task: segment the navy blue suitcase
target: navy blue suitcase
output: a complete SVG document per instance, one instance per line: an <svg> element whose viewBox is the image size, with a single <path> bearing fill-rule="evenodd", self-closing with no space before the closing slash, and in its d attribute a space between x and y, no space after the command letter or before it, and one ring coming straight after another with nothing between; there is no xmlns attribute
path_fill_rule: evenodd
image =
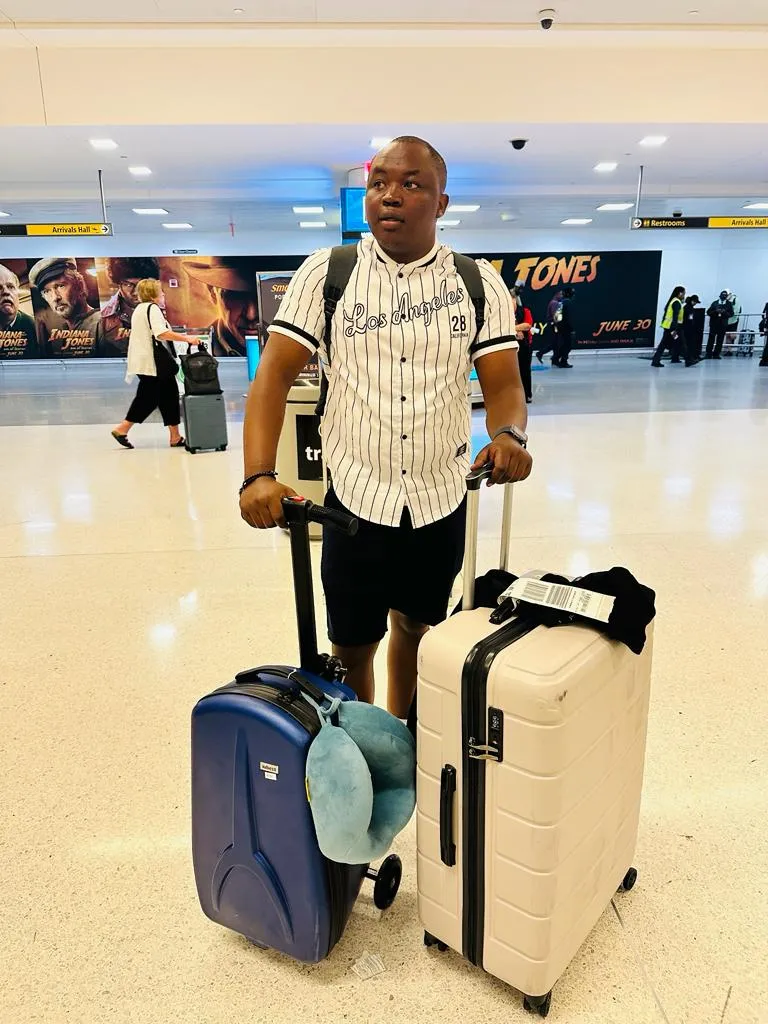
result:
<svg viewBox="0 0 768 1024"><path fill-rule="evenodd" d="M402 868L398 857L389 856L377 873L365 865L340 865L327 860L319 850L305 785L305 767L308 747L321 726L316 713L302 693L321 703L325 696L356 700L354 692L343 685L343 668L332 658L318 654L311 583L308 519L345 529L357 529L349 518L302 501L285 505L290 531L302 667L265 666L240 673L233 682L200 699L192 713L192 838L194 871L201 908L210 919L241 934L259 946L279 950L303 962L324 960L341 936L365 876L375 880L374 901L381 910L392 904L399 885Z"/></svg>

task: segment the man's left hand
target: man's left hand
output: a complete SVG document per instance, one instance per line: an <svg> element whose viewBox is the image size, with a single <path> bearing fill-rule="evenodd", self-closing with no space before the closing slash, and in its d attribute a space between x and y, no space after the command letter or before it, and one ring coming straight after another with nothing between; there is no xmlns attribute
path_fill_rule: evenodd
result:
<svg viewBox="0 0 768 1024"><path fill-rule="evenodd" d="M488 486L522 481L528 478L531 472L533 462L532 457L510 434L500 434L497 438L481 450L471 468L476 470L487 464L493 464L493 473L488 482Z"/></svg>

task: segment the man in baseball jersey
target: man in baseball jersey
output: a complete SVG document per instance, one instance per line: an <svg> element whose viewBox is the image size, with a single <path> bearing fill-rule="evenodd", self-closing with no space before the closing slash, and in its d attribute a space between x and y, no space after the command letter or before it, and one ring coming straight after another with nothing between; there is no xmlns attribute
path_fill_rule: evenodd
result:
<svg viewBox="0 0 768 1024"><path fill-rule="evenodd" d="M363 701L374 701L374 655L390 624L388 710L405 718L416 687L418 642L430 626L444 620L453 583L462 563L471 429L468 395L468 377L474 363L484 395L490 441L473 464L493 463L493 483L526 480L533 464L526 447L526 401L519 373L513 300L499 275L486 260L478 263L485 294L485 320L478 334L473 303L455 266L451 248L436 241L436 227L448 204L445 162L429 143L412 137L400 137L375 156L367 183L366 214L373 235L358 243L357 262L332 320L330 355L326 346L323 289L331 251L325 248L309 257L295 274L282 301L248 397L244 428L245 481L239 497L242 518L256 529L283 525L281 499L296 492L276 480L275 461L288 392L305 363L319 350L330 383L322 431L324 455L332 483L325 504L354 514L361 522L355 538L327 529L323 540L322 575L333 651L348 669L347 681Z"/></svg>

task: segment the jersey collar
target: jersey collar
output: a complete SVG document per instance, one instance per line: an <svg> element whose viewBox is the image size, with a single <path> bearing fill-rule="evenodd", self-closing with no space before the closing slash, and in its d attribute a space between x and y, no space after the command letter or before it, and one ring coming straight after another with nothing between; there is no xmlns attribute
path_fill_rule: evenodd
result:
<svg viewBox="0 0 768 1024"><path fill-rule="evenodd" d="M375 238L372 237L372 250L378 261L383 263L391 269L406 273L423 268L434 263L442 246L437 240L431 250L424 256L418 260L408 264L399 264L388 256L381 248Z"/></svg>

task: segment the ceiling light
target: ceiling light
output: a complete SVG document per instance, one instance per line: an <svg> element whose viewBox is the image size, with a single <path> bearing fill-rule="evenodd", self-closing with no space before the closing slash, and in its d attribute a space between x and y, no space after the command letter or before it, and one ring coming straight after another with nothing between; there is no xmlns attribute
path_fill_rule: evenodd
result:
<svg viewBox="0 0 768 1024"><path fill-rule="evenodd" d="M132 175L141 177L150 175L153 173L149 167L141 165L135 166L129 166L128 170Z"/></svg>
<svg viewBox="0 0 768 1024"><path fill-rule="evenodd" d="M569 218L560 222L564 225L571 226L583 226L592 223L592 218Z"/></svg>
<svg viewBox="0 0 768 1024"><path fill-rule="evenodd" d="M133 208L133 213L140 215L168 215L168 210L161 208Z"/></svg>
<svg viewBox="0 0 768 1024"><path fill-rule="evenodd" d="M623 202L614 202L616 203L607 202L597 207L597 211L612 212L616 212L625 211L631 209L633 205L631 202L621 203Z"/></svg>
<svg viewBox="0 0 768 1024"><path fill-rule="evenodd" d="M299 221L299 227L305 229L323 229L327 227L327 223L324 221Z"/></svg>
<svg viewBox="0 0 768 1024"><path fill-rule="evenodd" d="M171 230L187 230L192 229L193 225L187 222L169 223L164 222L162 226L166 229Z"/></svg>
<svg viewBox="0 0 768 1024"><path fill-rule="evenodd" d="M608 173L612 172L616 170L618 166L618 162L612 162L608 161L606 162L601 162L594 166L594 171L601 173Z"/></svg>
<svg viewBox="0 0 768 1024"><path fill-rule="evenodd" d="M118 144L114 140L106 138L102 139L89 139L89 141L91 146L96 150L105 151L114 150L118 148Z"/></svg>
<svg viewBox="0 0 768 1024"><path fill-rule="evenodd" d="M744 204L743 209L758 210L768 210L768 202L755 202L751 203Z"/></svg>
<svg viewBox="0 0 768 1024"><path fill-rule="evenodd" d="M233 13L237 15L240 15L245 13L244 9L238 7L233 9Z"/></svg>
<svg viewBox="0 0 768 1024"><path fill-rule="evenodd" d="M301 214L324 214L324 206L293 206L292 209L294 214L300 215Z"/></svg>
<svg viewBox="0 0 768 1024"><path fill-rule="evenodd" d="M478 211L481 206L478 204L468 204L464 205L452 204L447 209L447 213L473 213Z"/></svg>
<svg viewBox="0 0 768 1024"><path fill-rule="evenodd" d="M665 144L668 140L668 136L658 135L649 135L640 140L640 145L647 147L659 147Z"/></svg>
<svg viewBox="0 0 768 1024"><path fill-rule="evenodd" d="M392 142L392 137L375 136L370 139L370 146L374 149L378 149L382 148Z"/></svg>
<svg viewBox="0 0 768 1024"><path fill-rule="evenodd" d="M8 217L12 216L8 213L3 211L0 211L0 217Z"/></svg>
<svg viewBox="0 0 768 1024"><path fill-rule="evenodd" d="M460 219L443 219L445 218L439 220L439 225L445 227L453 227L457 226L461 223Z"/></svg>
<svg viewBox="0 0 768 1024"><path fill-rule="evenodd" d="M501 213L501 220L506 222L510 221L514 221L518 218L516 214L512 213Z"/></svg>

